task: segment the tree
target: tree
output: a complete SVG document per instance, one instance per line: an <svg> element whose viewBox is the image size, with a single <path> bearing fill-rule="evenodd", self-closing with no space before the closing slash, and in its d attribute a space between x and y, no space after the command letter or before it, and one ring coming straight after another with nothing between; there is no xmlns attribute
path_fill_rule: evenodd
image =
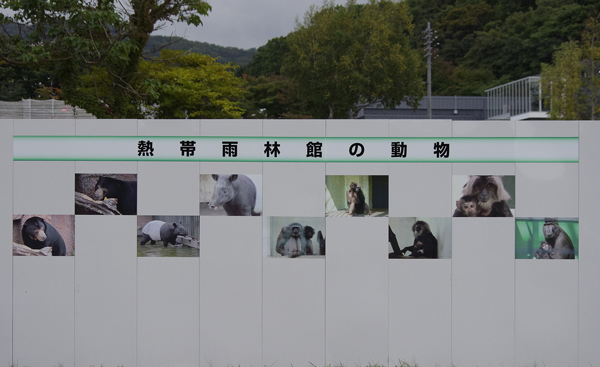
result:
<svg viewBox="0 0 600 367"><path fill-rule="evenodd" d="M562 44L553 55L553 65L542 64L541 81L544 95L546 99L546 106L549 110L549 115L552 120L576 120L582 117L580 113L582 109L581 93L582 51L578 44L574 41L570 41Z"/></svg>
<svg viewBox="0 0 600 367"><path fill-rule="evenodd" d="M586 29L583 34L583 45L582 49L583 57L583 87L586 91L582 95L589 110L588 116L594 121L600 112L599 98L600 94L600 78L597 76L600 71L600 14L596 18L592 17L586 21Z"/></svg>
<svg viewBox="0 0 600 367"><path fill-rule="evenodd" d="M161 53L161 57L151 61L141 61L136 79L132 79L132 87L145 97L139 104L144 117L168 119L199 118L239 118L244 111L239 106L239 101L246 93L243 87L243 80L234 76L233 70L235 66L219 63L213 58L209 56L165 49ZM107 99L111 91L111 78L104 68L97 68L81 76L80 90L87 94L97 93L100 100Z"/></svg>
<svg viewBox="0 0 600 367"><path fill-rule="evenodd" d="M245 66L239 69L240 75L247 74L252 77L269 76L272 74L279 75L281 74L281 66L285 55L289 50L286 37L278 37L269 40L266 45L260 47L254 55L251 61Z"/></svg>
<svg viewBox="0 0 600 367"><path fill-rule="evenodd" d="M61 85L64 99L69 103L84 108L98 117L115 118L142 118L141 102L145 97L133 87L132 81L138 77L138 68L150 33L167 21L183 21L197 26L201 24L200 15L206 15L211 8L205 0L133 0L126 2L111 0L0 0L0 8L13 10L13 15L0 15L0 58L14 64L34 67L48 65L53 65ZM101 70L110 79L109 92L104 99L99 99L98 89L82 87L79 76L87 72L93 74Z"/></svg>
<svg viewBox="0 0 600 367"><path fill-rule="evenodd" d="M386 108L394 107L404 101L415 108L424 93L420 74L423 64L421 55L409 46L409 36L413 28L406 4L390 0L371 0L365 5L357 5L354 0L349 0L345 6L335 6L333 0L329 0L320 8L312 6L305 15L302 24L298 20L295 31L287 36L290 51L285 55L282 73L290 78L297 86L298 95L316 118L335 118L351 116L356 117L361 108L374 103L380 103Z"/></svg>
<svg viewBox="0 0 600 367"><path fill-rule="evenodd" d="M308 112L305 107L297 97L297 86L290 80L280 75L272 74L268 76L264 76L254 77L244 73L243 77L246 83L246 87L248 95L242 106L246 111L243 118L263 118L276 119L281 118L296 119L311 118L312 116Z"/></svg>
<svg viewBox="0 0 600 367"><path fill-rule="evenodd" d="M208 119L231 118L240 118L244 111L239 106L239 102L246 93L243 80L234 75L232 64L220 64L216 59L209 56L198 54L184 54L179 51L163 50L160 59L156 61L143 61L140 68L144 83L148 89L146 91L149 96L146 103L146 107L155 118L203 118Z"/></svg>
<svg viewBox="0 0 600 367"><path fill-rule="evenodd" d="M497 78L506 77L509 81L537 74L541 71L541 63L550 63L552 59L552 51L563 42L580 39L584 26L585 21L591 12L597 11L593 5L588 5L575 1L545 1L539 0L537 8L524 12L516 12L507 17L505 21L491 22L486 25L484 30L476 33L476 40L463 59L465 66L475 69L491 69Z"/></svg>

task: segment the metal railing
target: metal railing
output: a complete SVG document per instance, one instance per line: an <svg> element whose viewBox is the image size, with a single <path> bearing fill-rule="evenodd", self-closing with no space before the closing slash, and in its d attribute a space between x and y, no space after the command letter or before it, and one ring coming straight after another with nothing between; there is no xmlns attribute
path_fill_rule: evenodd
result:
<svg viewBox="0 0 600 367"><path fill-rule="evenodd" d="M39 100L25 99L20 101L10 102L0 101L0 119L96 119L93 115L80 108L70 106L64 103L64 101L51 99L49 100Z"/></svg>
<svg viewBox="0 0 600 367"><path fill-rule="evenodd" d="M546 117L541 90L541 83L540 76L533 76L524 78L486 90L486 119L513 119L542 118Z"/></svg>

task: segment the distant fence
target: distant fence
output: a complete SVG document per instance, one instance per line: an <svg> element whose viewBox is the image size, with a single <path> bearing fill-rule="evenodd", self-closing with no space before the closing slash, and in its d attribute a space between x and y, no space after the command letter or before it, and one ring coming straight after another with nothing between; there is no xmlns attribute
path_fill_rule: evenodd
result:
<svg viewBox="0 0 600 367"><path fill-rule="evenodd" d="M74 107L66 104L62 101L53 99L47 100L41 100L23 99L25 100L10 102L0 101L0 119L96 119L93 115L80 108Z"/></svg>

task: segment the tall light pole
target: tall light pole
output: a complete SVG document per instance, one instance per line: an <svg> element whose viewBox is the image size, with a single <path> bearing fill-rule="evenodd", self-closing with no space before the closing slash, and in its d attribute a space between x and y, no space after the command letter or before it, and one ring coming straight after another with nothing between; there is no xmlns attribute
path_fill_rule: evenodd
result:
<svg viewBox="0 0 600 367"><path fill-rule="evenodd" d="M432 44L432 30L429 22L427 22L427 30L423 31L424 35L423 38L427 41L423 44L427 47L425 48L427 60L427 85L428 107L428 119L432 119L432 106L431 87L432 83L431 82L431 66Z"/></svg>

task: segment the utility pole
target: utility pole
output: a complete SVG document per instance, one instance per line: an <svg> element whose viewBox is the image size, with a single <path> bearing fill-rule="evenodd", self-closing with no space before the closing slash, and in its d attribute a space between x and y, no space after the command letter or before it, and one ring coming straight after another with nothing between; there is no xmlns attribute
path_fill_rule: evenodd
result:
<svg viewBox="0 0 600 367"><path fill-rule="evenodd" d="M431 66L432 44L432 30L429 22L427 22L427 30L423 31L424 35L423 38L427 41L423 44L427 47L425 48L427 60L427 85L428 107L428 119L432 119L432 103L431 88L432 84L431 79Z"/></svg>

